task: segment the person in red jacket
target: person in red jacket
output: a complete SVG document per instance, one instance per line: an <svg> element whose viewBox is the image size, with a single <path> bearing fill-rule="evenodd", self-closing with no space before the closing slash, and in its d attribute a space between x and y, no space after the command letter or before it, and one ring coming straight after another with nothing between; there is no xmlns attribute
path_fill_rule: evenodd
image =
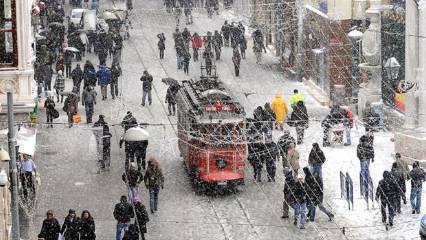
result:
<svg viewBox="0 0 426 240"><path fill-rule="evenodd" d="M198 51L201 47L202 49L203 42L202 38L195 32L192 37L191 39L193 51L193 58L194 62L198 61L198 55L199 57Z"/></svg>

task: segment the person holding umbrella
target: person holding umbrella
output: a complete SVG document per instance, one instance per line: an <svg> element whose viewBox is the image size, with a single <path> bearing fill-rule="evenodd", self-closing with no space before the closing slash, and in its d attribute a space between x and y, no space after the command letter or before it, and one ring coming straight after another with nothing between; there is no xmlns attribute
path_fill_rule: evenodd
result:
<svg viewBox="0 0 426 240"><path fill-rule="evenodd" d="M145 161L144 161L148 144L149 133L146 130L139 127L131 127L125 131L123 136L120 140L120 148L124 142L125 144L125 150L126 154L125 169L128 170L129 168L129 163L134 161L134 158L136 154L138 165L138 170L140 171L142 166L145 170Z"/></svg>

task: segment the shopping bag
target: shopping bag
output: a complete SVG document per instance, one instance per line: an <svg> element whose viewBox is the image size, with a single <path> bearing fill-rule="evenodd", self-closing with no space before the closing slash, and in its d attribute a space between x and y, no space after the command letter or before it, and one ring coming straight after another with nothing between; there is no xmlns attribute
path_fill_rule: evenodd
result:
<svg viewBox="0 0 426 240"><path fill-rule="evenodd" d="M81 122L81 116L78 114L73 115L73 119L72 117L73 123L77 123Z"/></svg>
<svg viewBox="0 0 426 240"><path fill-rule="evenodd" d="M55 119L59 118L59 113L56 109L52 109L51 112L52 117Z"/></svg>

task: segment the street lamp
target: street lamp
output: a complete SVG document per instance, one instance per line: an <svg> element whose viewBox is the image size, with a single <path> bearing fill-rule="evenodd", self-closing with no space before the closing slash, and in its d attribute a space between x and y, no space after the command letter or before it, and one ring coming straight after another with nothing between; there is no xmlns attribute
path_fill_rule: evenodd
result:
<svg viewBox="0 0 426 240"><path fill-rule="evenodd" d="M392 57L388 59L385 64L385 68L387 73L388 78L391 80L397 80L399 73L400 65L396 58L394 57Z"/></svg>
<svg viewBox="0 0 426 240"><path fill-rule="evenodd" d="M7 173L6 173L4 168L0 168L0 187L2 187L6 186L8 182L8 178ZM10 158L9 153L2 148L0 148L0 161L3 162L3 161L6 162L10 161Z"/></svg>
<svg viewBox="0 0 426 240"><path fill-rule="evenodd" d="M351 40L352 46L352 69L351 67L352 82L351 87L352 85L352 103L356 103L358 96L360 80L360 70L358 65L361 63L361 56L360 43L364 34L360 31L356 29L358 28L356 26L352 28L352 29L347 35L350 40Z"/></svg>

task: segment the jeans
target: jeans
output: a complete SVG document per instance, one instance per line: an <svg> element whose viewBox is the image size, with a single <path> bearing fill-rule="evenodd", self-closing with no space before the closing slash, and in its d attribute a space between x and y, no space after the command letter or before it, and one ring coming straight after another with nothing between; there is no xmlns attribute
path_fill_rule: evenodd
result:
<svg viewBox="0 0 426 240"><path fill-rule="evenodd" d="M145 104L146 97L148 97L149 106L150 105L152 104L152 100L151 91L143 91L142 102L143 107Z"/></svg>
<svg viewBox="0 0 426 240"><path fill-rule="evenodd" d="M86 118L86 122L89 123L93 122L92 121L92 117L94 112L94 103L92 102L90 103L85 103Z"/></svg>
<svg viewBox="0 0 426 240"><path fill-rule="evenodd" d="M47 120L48 125L50 122L50 126L52 126L51 122L52 124L53 122L53 117L50 112L49 109L47 112L46 110Z"/></svg>
<svg viewBox="0 0 426 240"><path fill-rule="evenodd" d="M347 145L351 145L351 128L347 127L348 128L345 128L346 139L346 143Z"/></svg>
<svg viewBox="0 0 426 240"><path fill-rule="evenodd" d="M151 211L157 211L158 204L158 200L159 188L157 187L151 187L149 188L150 202L150 207Z"/></svg>
<svg viewBox="0 0 426 240"><path fill-rule="evenodd" d="M183 57L182 57L178 55L176 56L177 60L177 65L178 69L181 69L182 67L183 61Z"/></svg>
<svg viewBox="0 0 426 240"><path fill-rule="evenodd" d="M113 99L118 96L118 79L117 82L112 82L110 86L111 91L111 95Z"/></svg>
<svg viewBox="0 0 426 240"><path fill-rule="evenodd" d="M327 209L322 205L324 204L318 204L316 207L314 204L308 203L307 207L308 209L308 215L311 222L315 221L316 212L316 208L318 205L319 210L326 214L329 218L331 218L335 216Z"/></svg>
<svg viewBox="0 0 426 240"><path fill-rule="evenodd" d="M176 111L176 104L174 104L168 103L168 107L169 115L175 115Z"/></svg>
<svg viewBox="0 0 426 240"><path fill-rule="evenodd" d="M300 225L303 227L306 221L306 203L299 203L297 202L293 204L294 212L295 219L299 219L300 221Z"/></svg>
<svg viewBox="0 0 426 240"><path fill-rule="evenodd" d="M121 236L122 232L126 231L127 229L128 231L129 223L117 223L116 230L116 240L121 240Z"/></svg>
<svg viewBox="0 0 426 240"><path fill-rule="evenodd" d="M422 187L412 187L411 189L410 200L412 209L416 211L418 213L420 213L421 201Z"/></svg>
<svg viewBox="0 0 426 240"><path fill-rule="evenodd" d="M363 186L364 191L363 193L365 197L365 199L368 199L368 193L369 181L368 183L369 177L369 160L362 160L360 161L361 167L361 177L363 178L363 182L362 183L364 187Z"/></svg>
<svg viewBox="0 0 426 240"><path fill-rule="evenodd" d="M312 164L311 167L311 171L314 176L315 172L317 174L322 178L322 165L317 163L316 164Z"/></svg>
<svg viewBox="0 0 426 240"><path fill-rule="evenodd" d="M138 196L138 189L137 185L136 187L133 187L129 186L128 189L128 195L129 203L132 204L133 198L137 196Z"/></svg>
<svg viewBox="0 0 426 240"><path fill-rule="evenodd" d="M69 112L67 113L68 117L68 121L70 128L72 126L73 122L73 116L76 114L73 112Z"/></svg>

